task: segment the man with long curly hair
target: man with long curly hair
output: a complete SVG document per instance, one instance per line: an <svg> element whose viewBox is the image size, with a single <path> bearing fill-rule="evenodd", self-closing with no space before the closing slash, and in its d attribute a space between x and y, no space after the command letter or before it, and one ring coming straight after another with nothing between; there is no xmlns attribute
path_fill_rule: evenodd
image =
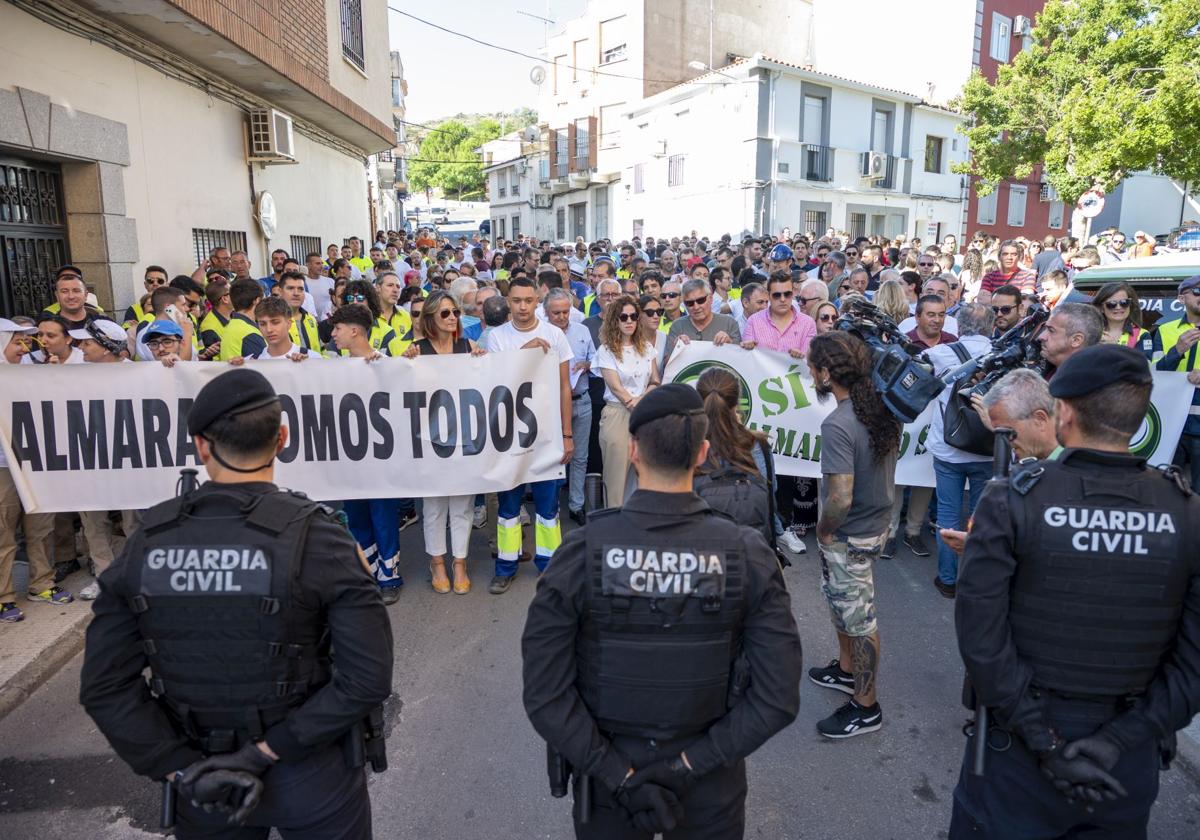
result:
<svg viewBox="0 0 1200 840"><path fill-rule="evenodd" d="M872 354L865 342L846 332L833 331L812 339L807 359L819 401L834 397L838 404L822 424L820 514L817 527L824 591L839 640L839 655L825 667L809 669L810 678L815 684L851 695L851 700L816 725L821 735L840 740L880 729L883 716L875 694L880 648L874 605L873 564L880 556L889 528L901 426L882 401L871 380Z"/></svg>

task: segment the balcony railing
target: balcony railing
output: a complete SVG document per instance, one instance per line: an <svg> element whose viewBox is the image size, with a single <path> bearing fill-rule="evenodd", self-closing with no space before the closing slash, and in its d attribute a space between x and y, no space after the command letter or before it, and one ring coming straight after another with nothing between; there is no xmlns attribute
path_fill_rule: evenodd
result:
<svg viewBox="0 0 1200 840"><path fill-rule="evenodd" d="M813 144L804 144L802 152L802 167L803 179L811 181L827 182L832 180L834 151L831 147Z"/></svg>

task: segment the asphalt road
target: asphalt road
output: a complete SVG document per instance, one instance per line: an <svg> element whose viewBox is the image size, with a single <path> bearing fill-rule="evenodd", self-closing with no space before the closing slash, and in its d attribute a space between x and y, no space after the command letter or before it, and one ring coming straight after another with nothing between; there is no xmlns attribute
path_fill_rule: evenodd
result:
<svg viewBox="0 0 1200 840"><path fill-rule="evenodd" d="M472 555L474 590L466 596L437 595L428 587L419 526L402 532L406 592L391 610L396 646L395 693L391 706L390 771L370 778L377 837L470 840L571 837L569 805L547 794L543 749L521 707L519 638L536 577L531 565L522 564L519 580L504 597L485 592L491 571L484 532L475 532ZM964 743L960 728L967 714L958 704L961 669L953 639L952 604L933 591L934 558L916 559L905 553L877 566L878 611L883 651L880 691L885 723L880 732L837 743L818 737L814 723L839 705L843 696L804 682L799 719L749 759L748 837L829 840L944 837ZM140 838L157 833L158 787L133 775L113 754L77 704L79 657L0 724L0 838ZM834 638L818 588L820 570L811 551L786 572L804 644L806 665L827 662L835 648ZM1180 765L1161 776L1162 789L1151 823L1151 838L1190 840L1200 836L1200 776Z"/></svg>

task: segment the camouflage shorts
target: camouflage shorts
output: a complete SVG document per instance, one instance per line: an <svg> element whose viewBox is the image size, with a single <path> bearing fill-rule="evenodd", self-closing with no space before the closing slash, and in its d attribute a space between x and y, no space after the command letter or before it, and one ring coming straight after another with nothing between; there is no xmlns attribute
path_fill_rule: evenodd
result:
<svg viewBox="0 0 1200 840"><path fill-rule="evenodd" d="M885 541L885 534L872 538L851 538L820 546L822 577L822 591L829 604L834 625L839 632L849 636L865 636L874 633L876 629L874 598L873 564L879 557Z"/></svg>

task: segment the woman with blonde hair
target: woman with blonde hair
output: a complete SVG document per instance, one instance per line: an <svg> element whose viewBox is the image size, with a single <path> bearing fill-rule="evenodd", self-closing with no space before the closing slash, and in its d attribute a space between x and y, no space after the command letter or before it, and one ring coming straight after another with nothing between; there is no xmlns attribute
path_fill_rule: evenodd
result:
<svg viewBox="0 0 1200 840"><path fill-rule="evenodd" d="M904 284L897 280L887 280L881 284L875 295L873 302L881 311L898 324L909 317L909 303Z"/></svg>
<svg viewBox="0 0 1200 840"><path fill-rule="evenodd" d="M641 397L660 382L655 344L640 327L642 315L638 301L630 295L623 295L608 305L604 312L600 333L601 345L598 349L594 363L605 381L604 407L600 418L599 439L603 463L603 476L608 506L619 506L623 504L629 484L629 416Z"/></svg>

